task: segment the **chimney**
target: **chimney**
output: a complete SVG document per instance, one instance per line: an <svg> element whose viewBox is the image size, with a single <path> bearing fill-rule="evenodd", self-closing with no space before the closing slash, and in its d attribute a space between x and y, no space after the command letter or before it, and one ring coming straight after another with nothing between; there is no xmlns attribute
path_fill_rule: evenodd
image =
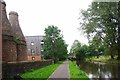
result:
<svg viewBox="0 0 120 80"><path fill-rule="evenodd" d="M11 11L9 14L9 21L11 25L14 32L14 35L15 37L21 39L19 40L24 40L25 42L25 38L19 24L18 15L18 13L17 12Z"/></svg>
<svg viewBox="0 0 120 80"><path fill-rule="evenodd" d="M15 37L15 39L17 46L16 44L17 50L17 61L26 61L27 59L27 50L25 38L19 24L18 13L14 11L11 11L9 14L9 21L12 27L13 33Z"/></svg>
<svg viewBox="0 0 120 80"><path fill-rule="evenodd" d="M3 35L7 35L11 36L12 34L11 26L8 20L6 12L6 4L3 0L2 3L2 33Z"/></svg>
<svg viewBox="0 0 120 80"><path fill-rule="evenodd" d="M17 56L16 53L17 55L16 51L17 53L16 48L16 44L14 40L13 32L11 28L12 28L7 17L6 12L6 3L4 1L0 1L2 2L2 60L6 62L11 62L16 61Z"/></svg>

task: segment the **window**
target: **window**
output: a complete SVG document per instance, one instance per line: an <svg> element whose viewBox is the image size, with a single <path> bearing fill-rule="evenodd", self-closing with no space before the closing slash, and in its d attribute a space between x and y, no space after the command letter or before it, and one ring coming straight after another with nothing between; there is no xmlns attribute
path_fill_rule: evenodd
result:
<svg viewBox="0 0 120 80"><path fill-rule="evenodd" d="M31 42L31 45L34 45L34 42Z"/></svg>
<svg viewBox="0 0 120 80"><path fill-rule="evenodd" d="M31 53L35 53L35 50L33 49L31 49Z"/></svg>
<svg viewBox="0 0 120 80"><path fill-rule="evenodd" d="M41 47L43 48L44 46L42 43Z"/></svg>
<svg viewBox="0 0 120 80"><path fill-rule="evenodd" d="M43 51L41 51L41 54L43 54Z"/></svg>
<svg viewBox="0 0 120 80"><path fill-rule="evenodd" d="M32 57L32 60L36 59L34 58L36 57Z"/></svg>
<svg viewBox="0 0 120 80"><path fill-rule="evenodd" d="M42 46L44 43L44 41L42 39L40 43L41 43Z"/></svg>
<svg viewBox="0 0 120 80"><path fill-rule="evenodd" d="M42 39L41 42L44 42Z"/></svg>

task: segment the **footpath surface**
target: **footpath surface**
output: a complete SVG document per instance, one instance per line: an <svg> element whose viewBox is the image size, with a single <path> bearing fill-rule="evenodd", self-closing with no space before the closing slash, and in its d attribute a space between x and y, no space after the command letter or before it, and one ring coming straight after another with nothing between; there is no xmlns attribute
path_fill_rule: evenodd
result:
<svg viewBox="0 0 120 80"><path fill-rule="evenodd" d="M70 80L70 76L69 71L68 61L67 60L63 62L64 63L60 65L53 73L48 79L49 80Z"/></svg>

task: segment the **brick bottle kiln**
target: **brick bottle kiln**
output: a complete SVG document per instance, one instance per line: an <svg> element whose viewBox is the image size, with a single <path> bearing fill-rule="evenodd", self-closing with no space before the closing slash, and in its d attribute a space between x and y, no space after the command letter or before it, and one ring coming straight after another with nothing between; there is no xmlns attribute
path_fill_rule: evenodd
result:
<svg viewBox="0 0 120 80"><path fill-rule="evenodd" d="M14 39L12 28L7 17L6 12L6 4L3 0L2 3L2 61L9 62L16 61L17 57L17 54L16 43Z"/></svg>
<svg viewBox="0 0 120 80"><path fill-rule="evenodd" d="M23 61L26 61L27 59L27 53L26 49L27 50L25 38L19 25L18 15L17 12L11 11L9 14L9 20L8 20L6 12L6 4L3 0L2 2L2 61L7 62Z"/></svg>
<svg viewBox="0 0 120 80"><path fill-rule="evenodd" d="M9 14L9 21L12 27L12 31L15 31L13 33L15 37L16 44L17 52L17 61L23 61L27 60L27 50L25 38L20 27L18 17L18 13L13 11L12 10Z"/></svg>

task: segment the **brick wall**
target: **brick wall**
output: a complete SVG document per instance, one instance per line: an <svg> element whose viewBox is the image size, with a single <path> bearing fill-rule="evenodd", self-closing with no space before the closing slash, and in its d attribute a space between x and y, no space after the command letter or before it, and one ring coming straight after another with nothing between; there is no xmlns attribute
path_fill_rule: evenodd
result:
<svg viewBox="0 0 120 80"><path fill-rule="evenodd" d="M47 60L45 61L38 61L24 62L12 62L6 63L2 63L2 68L3 66L2 71L2 77L4 78L12 78L18 74L21 74L26 72L32 69L36 69L47 66L51 64L52 64L52 60ZM9 80L10 79L8 79L8 80Z"/></svg>
<svg viewBox="0 0 120 80"><path fill-rule="evenodd" d="M2 52L3 56L2 54L2 60L7 62L11 61L9 62L14 61L12 62L16 61L17 57L16 47L16 43L15 42L11 40L11 41L7 39L4 39L3 37L2 44L3 44L2 47Z"/></svg>
<svg viewBox="0 0 120 80"><path fill-rule="evenodd" d="M24 45L20 44L22 45L17 45L17 61L26 61L27 59L27 49L26 45Z"/></svg>
<svg viewBox="0 0 120 80"><path fill-rule="evenodd" d="M1 0L0 3L0 80L1 80L2 76L2 63L1 65L2 59L2 22L1 24L2 20L1 12L2 14L1 10L2 12L1 7Z"/></svg>

